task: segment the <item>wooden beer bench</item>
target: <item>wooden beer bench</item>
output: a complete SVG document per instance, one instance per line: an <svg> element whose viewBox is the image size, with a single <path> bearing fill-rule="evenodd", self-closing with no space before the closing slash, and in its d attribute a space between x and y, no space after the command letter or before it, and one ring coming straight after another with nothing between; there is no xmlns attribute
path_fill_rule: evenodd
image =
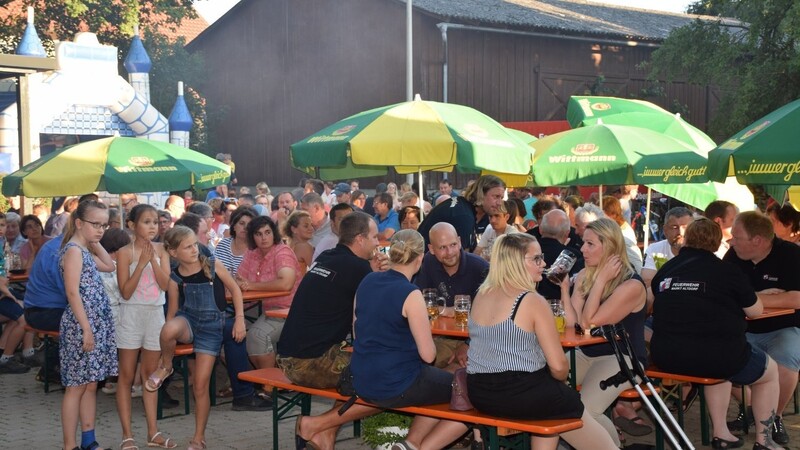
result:
<svg viewBox="0 0 800 450"><path fill-rule="evenodd" d="M55 362L50 360L48 356L50 348L56 344L59 338L59 331L54 331L42 330L34 328L27 324L24 329L29 332L33 332L41 337L44 343L44 363L42 368L44 377L44 392L49 394L50 373L55 367Z"/></svg>
<svg viewBox="0 0 800 450"><path fill-rule="evenodd" d="M476 410L464 411L454 411L449 408L449 403L435 405L386 409L392 411L480 425L488 430L486 443L490 449L500 449L500 435L524 433L549 436L580 428L584 423L579 419L543 420L516 420L499 418L480 413ZM349 397L341 395L334 389L320 389L301 386L292 383L279 368L268 368L239 373L239 379L272 387L273 411L273 450L279 450L278 422L282 419L296 416L288 415L293 407L300 406L302 415L310 415L311 397L316 396L341 401L347 401ZM522 438L522 448L529 448L529 440ZM357 404L373 406L358 398ZM279 392L279 390L292 392ZM505 443L505 448L510 445Z"/></svg>
<svg viewBox="0 0 800 450"><path fill-rule="evenodd" d="M710 445L710 428L703 386L717 384L727 381L722 379L707 378L671 373L663 371L653 366L646 369L646 375L651 378L661 380L662 384L666 381L670 384L675 384L680 387L684 383L691 383L700 385L699 390L701 437L702 445ZM679 388L678 393L678 423L683 429L684 423L684 418L682 396L682 392ZM656 445L658 449L664 449L663 438L663 434L660 428L656 427Z"/></svg>

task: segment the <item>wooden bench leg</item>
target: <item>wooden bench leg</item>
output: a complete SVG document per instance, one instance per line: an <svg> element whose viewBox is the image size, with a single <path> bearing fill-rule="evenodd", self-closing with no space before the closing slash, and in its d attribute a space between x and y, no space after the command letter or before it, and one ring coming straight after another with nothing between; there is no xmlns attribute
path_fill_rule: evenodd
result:
<svg viewBox="0 0 800 450"><path fill-rule="evenodd" d="M285 418L297 417L289 414L295 406L300 406L302 415L309 415L311 407L311 395L300 392L279 394L278 389L274 387L272 389L272 399L273 403L272 412L273 444L273 450L279 450L279 421Z"/></svg>
<svg viewBox="0 0 800 450"><path fill-rule="evenodd" d="M44 391L46 394L49 393L49 389L50 369L51 371L50 362L48 356L50 352L51 339L48 335L44 335L44 349L45 353L44 364Z"/></svg>

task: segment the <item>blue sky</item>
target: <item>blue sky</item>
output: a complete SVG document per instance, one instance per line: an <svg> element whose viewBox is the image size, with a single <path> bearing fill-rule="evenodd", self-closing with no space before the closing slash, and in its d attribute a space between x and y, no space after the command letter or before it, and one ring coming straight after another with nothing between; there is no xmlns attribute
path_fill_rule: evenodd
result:
<svg viewBox="0 0 800 450"><path fill-rule="evenodd" d="M692 0L588 0L590 1L649 9L676 12L684 12L688 4L692 3ZM220 17L240 0L195 0L195 6L199 13L211 24Z"/></svg>

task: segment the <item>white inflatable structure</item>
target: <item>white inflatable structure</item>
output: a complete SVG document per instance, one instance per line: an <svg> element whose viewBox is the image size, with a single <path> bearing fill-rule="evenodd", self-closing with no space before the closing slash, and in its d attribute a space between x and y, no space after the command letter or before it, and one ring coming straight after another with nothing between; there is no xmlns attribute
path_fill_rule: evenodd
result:
<svg viewBox="0 0 800 450"><path fill-rule="evenodd" d="M22 94L29 104L31 137L31 162L41 157L39 133L59 135L109 135L132 136L174 143L188 148L192 120L183 98L183 85L179 83L179 95L169 122L149 101L149 74L151 63L136 29L124 64L129 74L129 81L118 74L118 55L116 47L100 44L94 33L82 32L77 34L72 42L58 42L56 46L57 70L27 75L28 89ZM0 165L7 158L9 171L20 168L19 135L16 99L16 85L12 80L0 81ZM28 10L28 26L16 53L31 56L46 57L33 25L32 9ZM175 131L171 134L170 127L175 115Z"/></svg>

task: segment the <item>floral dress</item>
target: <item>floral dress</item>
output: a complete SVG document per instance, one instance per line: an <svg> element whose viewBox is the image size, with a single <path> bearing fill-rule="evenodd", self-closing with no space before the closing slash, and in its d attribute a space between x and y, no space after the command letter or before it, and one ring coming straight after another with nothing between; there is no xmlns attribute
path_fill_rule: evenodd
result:
<svg viewBox="0 0 800 450"><path fill-rule="evenodd" d="M110 376L118 375L117 351L114 333L114 324L108 297L93 258L90 252L74 243L68 243L60 253L60 269L63 278L63 257L69 246L76 246L81 249L83 267L80 275L79 292L90 326L94 335L95 349L89 353L82 350L83 332L69 304L62 317L60 325L60 352L61 380L63 386L78 386L106 379Z"/></svg>

